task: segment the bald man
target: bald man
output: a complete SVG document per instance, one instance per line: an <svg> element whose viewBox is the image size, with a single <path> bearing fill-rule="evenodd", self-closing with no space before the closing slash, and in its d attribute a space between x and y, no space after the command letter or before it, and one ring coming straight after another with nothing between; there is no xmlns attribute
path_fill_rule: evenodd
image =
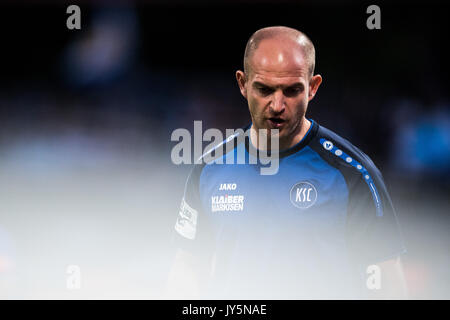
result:
<svg viewBox="0 0 450 320"><path fill-rule="evenodd" d="M310 39L300 31L285 27L270 27L256 31L248 41L244 56L244 71L237 71L236 76L240 91L247 101L252 122L243 132L224 142L233 146L224 154L218 154L216 159L223 158L221 162L212 161L196 165L188 178L175 229L175 235L179 248L170 277L168 297L192 297L217 298L275 299L280 298L369 298L379 293L383 297L405 298L405 289L399 258L404 251L394 209L380 173L368 156L344 139L305 116L309 102L315 97L323 78L315 72L315 49ZM278 157L279 167L276 174L262 176L259 169L264 166L262 149ZM227 158L235 159L241 157L245 164L228 164ZM273 144L269 138L278 138L278 148Z"/></svg>

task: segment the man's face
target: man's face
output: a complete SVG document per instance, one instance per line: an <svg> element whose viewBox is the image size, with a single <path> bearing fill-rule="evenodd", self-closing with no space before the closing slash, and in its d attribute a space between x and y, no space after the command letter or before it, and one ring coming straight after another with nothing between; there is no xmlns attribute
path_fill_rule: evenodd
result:
<svg viewBox="0 0 450 320"><path fill-rule="evenodd" d="M298 44L293 41L281 41L277 39L268 39L261 42L250 58L250 72L240 81L238 73L237 75L242 94L247 98L254 129L279 129L280 146L288 144L300 132L300 128L307 109L308 103L313 97L321 80L320 76L310 77L309 64Z"/></svg>

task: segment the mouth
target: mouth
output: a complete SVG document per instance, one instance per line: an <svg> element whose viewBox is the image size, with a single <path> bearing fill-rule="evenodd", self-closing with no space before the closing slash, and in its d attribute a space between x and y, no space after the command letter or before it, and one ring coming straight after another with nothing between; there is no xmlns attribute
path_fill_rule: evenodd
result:
<svg viewBox="0 0 450 320"><path fill-rule="evenodd" d="M272 118L268 118L267 121L269 125L270 128L278 128L276 129L283 127L284 123L285 125L286 120L283 119L278 117L270 117Z"/></svg>

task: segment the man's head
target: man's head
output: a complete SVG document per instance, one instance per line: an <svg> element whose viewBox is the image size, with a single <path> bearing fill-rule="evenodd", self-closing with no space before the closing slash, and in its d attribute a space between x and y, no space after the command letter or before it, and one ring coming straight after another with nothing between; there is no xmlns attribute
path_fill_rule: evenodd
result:
<svg viewBox="0 0 450 320"><path fill-rule="evenodd" d="M297 142L295 138L299 135L309 101L313 98L322 80L321 75L314 75L315 59L315 50L313 45L306 35L295 29L284 27L268 27L256 31L247 42L244 58L244 71L237 71L236 76L242 95L247 99L254 129L280 129L280 147L289 147Z"/></svg>

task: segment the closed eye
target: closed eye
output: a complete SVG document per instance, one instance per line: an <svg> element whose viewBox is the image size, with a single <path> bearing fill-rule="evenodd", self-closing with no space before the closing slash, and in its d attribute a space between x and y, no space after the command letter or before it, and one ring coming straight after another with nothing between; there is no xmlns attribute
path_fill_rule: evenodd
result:
<svg viewBox="0 0 450 320"><path fill-rule="evenodd" d="M289 87L284 90L283 91L284 95L288 97L294 97L303 92L303 86L295 86L293 87Z"/></svg>
<svg viewBox="0 0 450 320"><path fill-rule="evenodd" d="M257 89L260 94L265 95L269 95L274 92L274 90L268 87L258 87Z"/></svg>
<svg viewBox="0 0 450 320"><path fill-rule="evenodd" d="M255 89L260 95L265 96L267 96L271 94L275 91L275 89L264 84L265 83L257 82L257 81L253 83L254 90Z"/></svg>

